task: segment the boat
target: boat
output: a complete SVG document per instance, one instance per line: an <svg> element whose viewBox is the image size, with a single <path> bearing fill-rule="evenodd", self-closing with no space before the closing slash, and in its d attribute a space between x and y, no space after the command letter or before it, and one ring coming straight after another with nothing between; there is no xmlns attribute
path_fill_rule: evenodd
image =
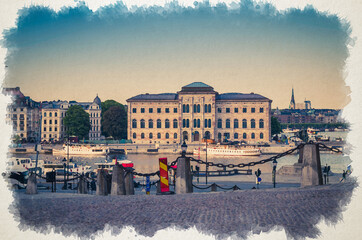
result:
<svg viewBox="0 0 362 240"><path fill-rule="evenodd" d="M201 148L194 149L193 153L194 155L205 154L211 155L230 156L257 156L261 155L261 152L259 148L244 148L228 147L224 148L220 147L213 147L209 148L205 148L199 149Z"/></svg>
<svg viewBox="0 0 362 240"><path fill-rule="evenodd" d="M68 163L66 166L66 171L70 174L68 175L79 174L85 174L92 171L91 166L85 165L81 165L74 163ZM63 175L64 173L64 163L58 162L48 163L43 165L42 170L43 174L46 175L46 173L54 171L58 172L63 171Z"/></svg>
<svg viewBox="0 0 362 240"><path fill-rule="evenodd" d="M114 159L110 162L102 162L94 163L95 166L96 164L96 169L94 169L95 174L96 172L97 174L98 170L103 169L107 170L108 173L112 173L113 168L116 164L116 162L124 167L129 167L131 168L135 165L129 160L118 160Z"/></svg>
<svg viewBox="0 0 362 240"><path fill-rule="evenodd" d="M317 130L319 129L310 128L307 129L308 134L316 134L321 131Z"/></svg>
<svg viewBox="0 0 362 240"><path fill-rule="evenodd" d="M285 133L296 133L300 131L299 129L293 129L287 128L282 130L284 134Z"/></svg>
<svg viewBox="0 0 362 240"><path fill-rule="evenodd" d="M67 155L69 152L69 155L105 155L109 152L109 148L104 146L96 145L75 144L66 145L65 143L62 148L63 149L57 150L58 149L53 149L53 155Z"/></svg>

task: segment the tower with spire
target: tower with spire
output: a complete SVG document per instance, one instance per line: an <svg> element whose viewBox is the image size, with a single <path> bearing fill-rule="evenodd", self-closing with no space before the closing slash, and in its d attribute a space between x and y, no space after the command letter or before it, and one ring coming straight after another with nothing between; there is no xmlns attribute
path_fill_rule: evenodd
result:
<svg viewBox="0 0 362 240"><path fill-rule="evenodd" d="M295 109L295 105L294 92L294 88L292 88L292 93L291 100L289 105L289 109Z"/></svg>

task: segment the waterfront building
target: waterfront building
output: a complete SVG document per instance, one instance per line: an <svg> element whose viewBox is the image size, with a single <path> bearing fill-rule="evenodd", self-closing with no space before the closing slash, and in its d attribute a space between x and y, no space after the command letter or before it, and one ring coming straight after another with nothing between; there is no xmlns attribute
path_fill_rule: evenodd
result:
<svg viewBox="0 0 362 240"><path fill-rule="evenodd" d="M39 140L40 134L39 126L40 122L40 112L39 108L40 104L37 102L33 101L30 97L26 96L21 92L19 87L14 88L3 88L3 94L6 95L11 96L12 102L7 106L6 123L13 126L13 134L19 136L21 140L30 142L34 142Z"/></svg>
<svg viewBox="0 0 362 240"><path fill-rule="evenodd" d="M101 140L101 101L97 95L93 102L60 101L42 102L42 121L41 134L42 140L48 141L61 141L68 136L66 136L66 130L63 124L63 119L66 115L67 110L70 106L77 105L81 106L89 115L91 128L89 132L89 140Z"/></svg>
<svg viewBox="0 0 362 240"><path fill-rule="evenodd" d="M339 116L340 112L340 110L328 109L285 109L279 110L281 109L275 109L277 110L273 110L273 116L277 118L279 122L284 124L305 123L336 123L341 122L341 120Z"/></svg>
<svg viewBox="0 0 362 240"><path fill-rule="evenodd" d="M245 141L251 143L270 141L271 129L271 100L258 94L252 93L245 94L241 93L229 93L219 94L210 86L201 82L195 82L185 86L178 93L142 94L133 97L127 100L128 114L128 138L135 143L181 143L184 139L188 142L200 143L203 138L213 139L217 142L228 141Z"/></svg>

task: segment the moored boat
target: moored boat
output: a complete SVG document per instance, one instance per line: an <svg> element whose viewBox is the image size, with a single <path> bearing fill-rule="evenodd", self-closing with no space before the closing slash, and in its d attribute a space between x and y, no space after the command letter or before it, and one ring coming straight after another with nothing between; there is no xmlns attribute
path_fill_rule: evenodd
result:
<svg viewBox="0 0 362 240"><path fill-rule="evenodd" d="M229 147L225 148L219 147L209 147L211 148L194 149L194 150L193 154L196 155L202 154L206 154L206 150L208 155L212 155L229 156L257 156L261 155L261 152L259 148L241 148Z"/></svg>
<svg viewBox="0 0 362 240"><path fill-rule="evenodd" d="M63 145L62 149L58 150L59 149L53 149L53 155L67 155L69 152L69 155L105 155L109 152L109 148L104 146L96 145L75 144L70 144L69 146L67 145Z"/></svg>

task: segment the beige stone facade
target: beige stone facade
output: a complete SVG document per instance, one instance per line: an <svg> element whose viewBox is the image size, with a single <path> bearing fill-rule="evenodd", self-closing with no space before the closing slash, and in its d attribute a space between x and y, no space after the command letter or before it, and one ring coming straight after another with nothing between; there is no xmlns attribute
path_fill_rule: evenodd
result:
<svg viewBox="0 0 362 240"><path fill-rule="evenodd" d="M232 93L220 94L214 91L212 87L200 82L196 82L183 87L178 93L152 94L142 94L131 98L127 100L128 106L128 139L130 139L135 143L145 144L148 143L159 143L164 144L181 143L185 138L189 144L191 142L199 143L204 138L213 139L217 142L228 141L245 141L249 143L266 142L270 141L271 130L270 126L271 118L271 100L260 95L252 93L248 94Z"/></svg>

